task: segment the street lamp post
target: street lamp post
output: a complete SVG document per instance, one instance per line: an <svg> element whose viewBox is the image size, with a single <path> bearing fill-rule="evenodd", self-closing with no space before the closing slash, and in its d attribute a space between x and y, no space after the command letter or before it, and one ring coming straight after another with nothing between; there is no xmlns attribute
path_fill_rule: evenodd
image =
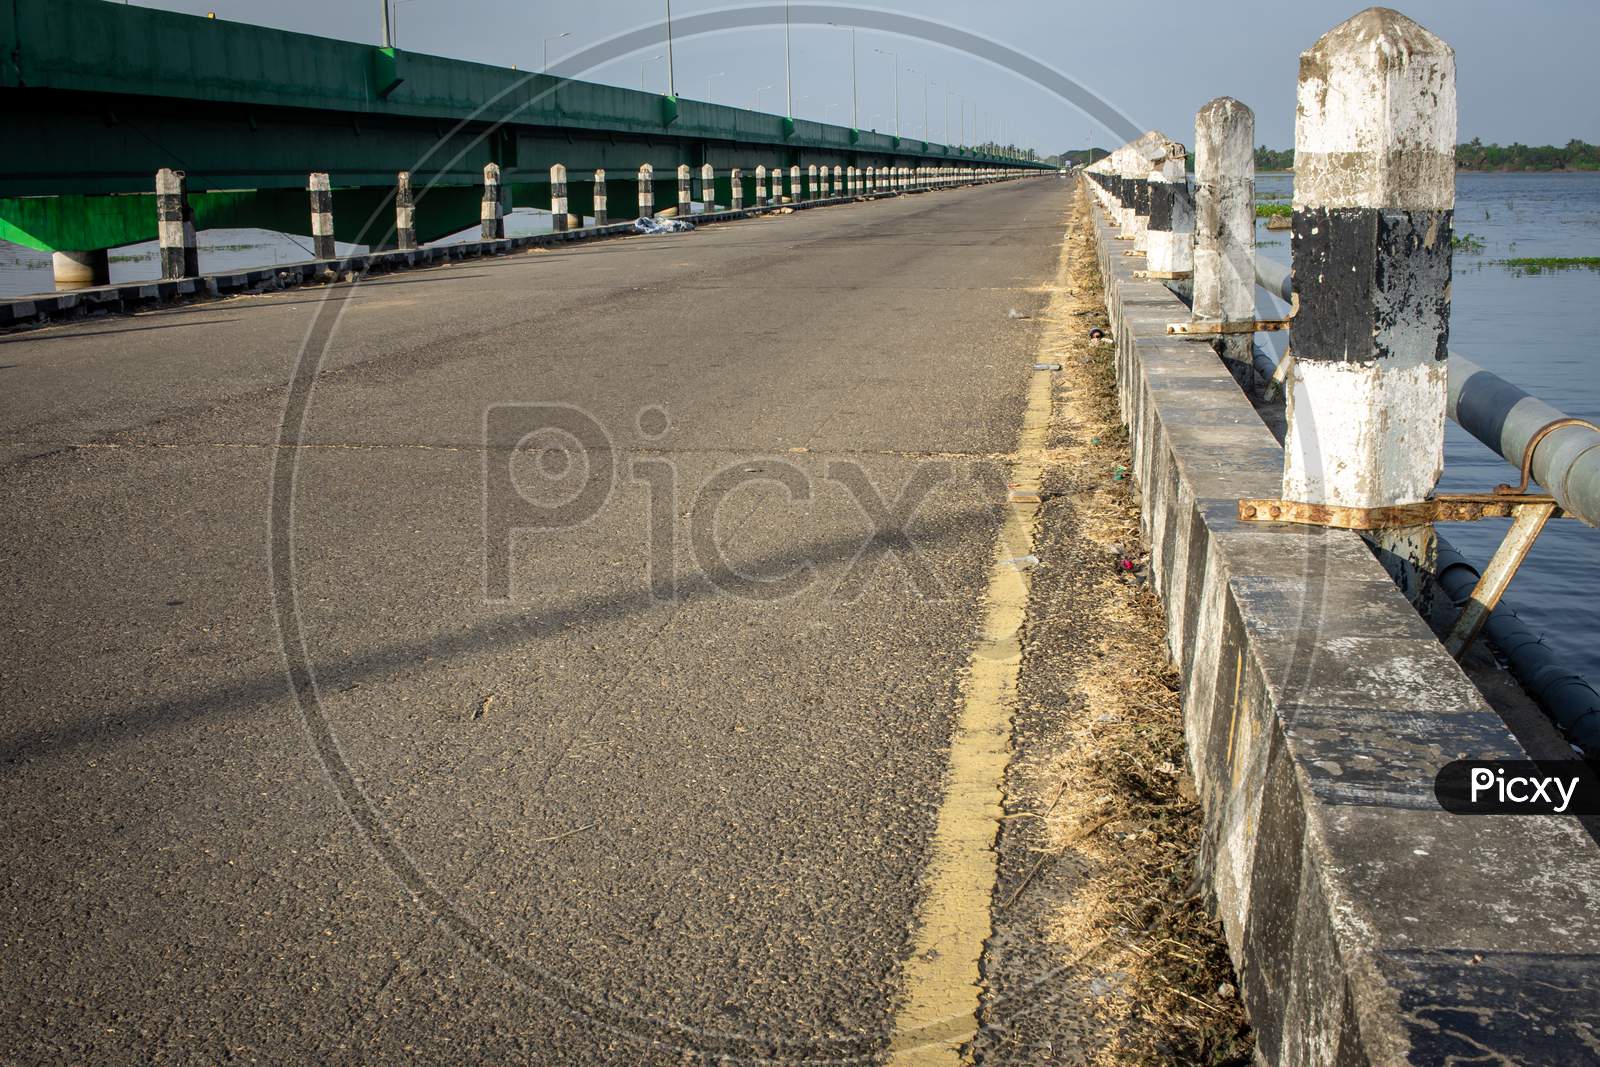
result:
<svg viewBox="0 0 1600 1067"><path fill-rule="evenodd" d="M645 79L645 72L649 63L663 59L663 55L658 54L647 58L641 62L640 73L640 90L644 92L646 88Z"/></svg>
<svg viewBox="0 0 1600 1067"><path fill-rule="evenodd" d="M390 0L380 0L381 6L381 45L385 48L393 47L392 40L392 25Z"/></svg>
<svg viewBox="0 0 1600 1067"><path fill-rule="evenodd" d="M790 22L789 1L785 0L785 66L786 88L786 116L792 118L794 114L792 86L792 67L790 37Z"/></svg>
<svg viewBox="0 0 1600 1067"><path fill-rule="evenodd" d="M929 80L926 72L913 68L907 67L908 72L921 75L924 84L923 103L922 140L927 141L930 136L928 126L928 92Z"/></svg>
<svg viewBox="0 0 1600 1067"><path fill-rule="evenodd" d="M676 97L671 14L671 5L670 0L666 0L666 9L667 63L669 96Z"/></svg>
<svg viewBox="0 0 1600 1067"><path fill-rule="evenodd" d="M573 35L569 32L564 32L559 34L545 37L543 44L543 61L542 72L548 72L548 46L550 41L568 38Z"/></svg>
<svg viewBox="0 0 1600 1067"><path fill-rule="evenodd" d="M891 57L894 63L895 79L895 136L897 140L901 135L900 112L900 77L898 53L876 47L875 52Z"/></svg>
<svg viewBox="0 0 1600 1067"><path fill-rule="evenodd" d="M852 101L852 128L859 128L859 116L857 62L856 27L850 26L851 39ZM831 22L827 24L839 28L847 28Z"/></svg>

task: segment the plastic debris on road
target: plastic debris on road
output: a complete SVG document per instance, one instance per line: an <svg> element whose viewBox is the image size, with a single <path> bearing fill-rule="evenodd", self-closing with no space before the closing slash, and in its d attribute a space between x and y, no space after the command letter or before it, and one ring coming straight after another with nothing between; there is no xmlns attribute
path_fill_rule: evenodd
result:
<svg viewBox="0 0 1600 1067"><path fill-rule="evenodd" d="M695 229L694 224L682 219L666 217L642 217L634 221L633 227L636 232L644 234L657 234L690 231Z"/></svg>

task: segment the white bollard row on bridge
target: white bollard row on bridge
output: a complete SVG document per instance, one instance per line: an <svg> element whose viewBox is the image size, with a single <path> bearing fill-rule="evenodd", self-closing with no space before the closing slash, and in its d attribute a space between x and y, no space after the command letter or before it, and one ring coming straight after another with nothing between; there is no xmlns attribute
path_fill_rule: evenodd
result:
<svg viewBox="0 0 1600 1067"><path fill-rule="evenodd" d="M807 166L804 183L799 165L789 167L789 190L785 195L782 167L755 167L755 206L935 189L960 181L960 168L817 165ZM199 275L197 235L184 172L162 167L155 178L159 259L162 279L194 278ZM335 259L332 182L326 172L315 172L307 178L313 256L317 259ZM509 199L498 164L484 165L479 234L483 240L505 240ZM393 248L403 251L416 250L416 201L409 170L395 175ZM109 284L108 257L102 253L56 253L58 282L84 285ZM567 167L558 163L549 167L551 230L562 233L583 222L571 216ZM606 171L596 167L591 178L595 226L608 226ZM654 173L652 164L644 164L638 171L638 203L641 218L654 214ZM704 163L698 174L700 199L708 211L717 209L715 167ZM691 214L693 172L687 164L678 166L678 214ZM736 212L744 210L743 172L736 167L730 171L731 206ZM984 171L991 179L1003 176L999 171ZM1104 186L1096 185L1097 194L1106 197ZM1181 208L1173 217L1182 220Z"/></svg>
<svg viewBox="0 0 1600 1067"><path fill-rule="evenodd" d="M1372 7L1330 31L1301 57L1297 96L1292 249L1294 355L1285 362L1286 429L1281 506L1312 521L1331 510L1376 527L1364 535L1405 594L1424 607L1435 547L1432 525L1386 526L1382 510L1430 500L1442 474L1454 195L1456 116L1454 52L1432 33L1395 11ZM1181 147L1153 130L1088 168L1095 196L1147 264L1151 279L1193 278L1192 320L1182 332L1209 340L1241 386L1254 387L1253 334L1260 325L1255 316L1254 115L1242 102L1224 97L1208 102L1196 115L1196 193L1190 209Z"/></svg>

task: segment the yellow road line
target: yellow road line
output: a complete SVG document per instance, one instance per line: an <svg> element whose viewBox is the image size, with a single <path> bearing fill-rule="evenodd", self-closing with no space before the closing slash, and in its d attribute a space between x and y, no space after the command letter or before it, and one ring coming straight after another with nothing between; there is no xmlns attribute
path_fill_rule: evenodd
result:
<svg viewBox="0 0 1600 1067"><path fill-rule="evenodd" d="M992 932L991 906L997 875L996 840L1003 810L1002 780L1010 757L1012 724L1021 662L1021 635L1030 585L1026 568L1012 561L1032 553L1038 504L1023 502L1008 506L992 562L979 641L971 653L962 709L952 739L949 767L913 950L902 970L903 1001L896 1018L890 1049L892 1063L899 1066L961 1064L963 1047L976 1034L981 980L979 965L984 946ZM1051 411L1052 373L1039 371L1031 378L1020 441L1011 466L1011 480L1021 495L1037 494Z"/></svg>

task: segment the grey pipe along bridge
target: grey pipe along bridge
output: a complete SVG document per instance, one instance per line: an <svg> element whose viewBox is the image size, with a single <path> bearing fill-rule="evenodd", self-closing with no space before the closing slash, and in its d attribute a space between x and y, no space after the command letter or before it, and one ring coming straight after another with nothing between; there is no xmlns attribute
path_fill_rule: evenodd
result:
<svg viewBox="0 0 1600 1067"><path fill-rule="evenodd" d="M989 152L572 79L92 0L0 0L0 85L8 105L0 115L0 134L11 148L0 161L0 238L55 254L57 281L64 286L106 284L108 249L161 236L161 220L191 230L252 227L299 234L331 195L337 231L312 235L401 249L459 231L484 218L485 186L497 184L491 218L513 205L552 209L559 230L568 218L629 219L678 201L680 167L689 166L695 200L725 207L765 204L765 175L792 199L930 185L965 177L1045 171L1042 164ZM397 187L414 233L392 223ZM176 253L167 276L192 276L195 265Z"/></svg>

